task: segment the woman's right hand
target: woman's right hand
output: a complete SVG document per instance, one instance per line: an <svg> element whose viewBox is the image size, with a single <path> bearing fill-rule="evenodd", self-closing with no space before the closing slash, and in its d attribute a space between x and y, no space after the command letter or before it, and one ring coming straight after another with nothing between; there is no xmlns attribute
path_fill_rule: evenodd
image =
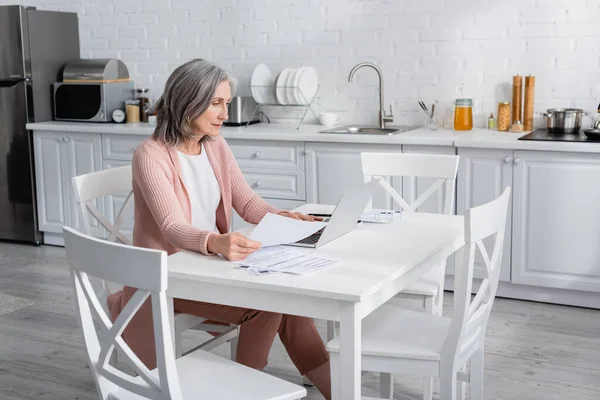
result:
<svg viewBox="0 0 600 400"><path fill-rule="evenodd" d="M245 259L250 254L261 248L260 243L249 239L237 232L222 234L211 234L208 239L207 248L209 252L222 254L227 259L233 261L237 261Z"/></svg>

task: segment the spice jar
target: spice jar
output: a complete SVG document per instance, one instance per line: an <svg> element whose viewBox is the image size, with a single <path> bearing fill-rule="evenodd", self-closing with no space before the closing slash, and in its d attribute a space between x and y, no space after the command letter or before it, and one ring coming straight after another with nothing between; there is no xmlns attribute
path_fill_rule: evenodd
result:
<svg viewBox="0 0 600 400"><path fill-rule="evenodd" d="M127 123L131 123L140 122L140 113L139 100L135 99L136 100L128 100L124 103L126 103L126 113Z"/></svg>
<svg viewBox="0 0 600 400"><path fill-rule="evenodd" d="M487 120L487 128L488 130L492 130L496 129L496 121L493 115L493 113L491 113Z"/></svg>
<svg viewBox="0 0 600 400"><path fill-rule="evenodd" d="M499 131L509 131L511 125L511 121L510 114L511 116L510 102L500 102L498 105L498 118L497 125Z"/></svg>
<svg viewBox="0 0 600 400"><path fill-rule="evenodd" d="M139 114L140 114L139 118L141 122L148 122L148 117L150 104L148 96L149 89L145 88L136 88L137 98L139 101Z"/></svg>
<svg viewBox="0 0 600 400"><path fill-rule="evenodd" d="M514 122L511 128L511 132L519 133L524 131L524 127L520 120L518 120Z"/></svg>
<svg viewBox="0 0 600 400"><path fill-rule="evenodd" d="M454 129L458 131L462 131L471 130L473 127L473 104L472 99L456 99L455 106Z"/></svg>

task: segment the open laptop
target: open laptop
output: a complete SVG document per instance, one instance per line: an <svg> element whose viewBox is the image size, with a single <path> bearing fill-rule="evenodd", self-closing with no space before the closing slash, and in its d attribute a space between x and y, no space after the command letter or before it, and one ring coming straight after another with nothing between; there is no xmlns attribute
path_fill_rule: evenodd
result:
<svg viewBox="0 0 600 400"><path fill-rule="evenodd" d="M297 242L286 244L289 246L294 246L316 248L321 246L351 231L357 224L374 191L374 186L378 184L376 179L360 186L345 191L338 202L326 226L315 233Z"/></svg>

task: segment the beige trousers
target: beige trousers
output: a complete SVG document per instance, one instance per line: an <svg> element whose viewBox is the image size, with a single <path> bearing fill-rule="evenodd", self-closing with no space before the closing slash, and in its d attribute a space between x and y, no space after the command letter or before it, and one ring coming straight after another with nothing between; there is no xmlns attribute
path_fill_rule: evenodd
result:
<svg viewBox="0 0 600 400"><path fill-rule="evenodd" d="M236 361L249 367L261 370L267 365L269 353L276 334L278 333L292 361L303 376L329 361L329 355L312 319L308 318L228 306L193 301L181 299L174 299L174 308L175 312L194 315L217 322L240 325Z"/></svg>

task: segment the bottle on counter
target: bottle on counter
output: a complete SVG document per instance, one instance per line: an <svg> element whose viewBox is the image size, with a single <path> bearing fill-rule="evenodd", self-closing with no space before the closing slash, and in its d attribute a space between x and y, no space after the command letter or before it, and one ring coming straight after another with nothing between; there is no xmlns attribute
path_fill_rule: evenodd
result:
<svg viewBox="0 0 600 400"><path fill-rule="evenodd" d="M456 99L455 106L454 129L458 131L465 131L473 129L473 103L472 99Z"/></svg>
<svg viewBox="0 0 600 400"><path fill-rule="evenodd" d="M126 122L129 123L135 123L140 122L140 112L139 101L138 99L134 99L132 100L128 100L124 103L126 103Z"/></svg>
<svg viewBox="0 0 600 400"><path fill-rule="evenodd" d="M148 95L149 89L145 88L137 88L136 90L137 96L138 101L139 99L139 120L142 122L148 122L148 117L150 109L150 103Z"/></svg>
<svg viewBox="0 0 600 400"><path fill-rule="evenodd" d="M524 131L524 127L520 120L515 120L511 128L511 132L518 133L520 133Z"/></svg>
<svg viewBox="0 0 600 400"><path fill-rule="evenodd" d="M511 108L509 102L500 102L498 105L498 116L497 125L498 131L502 131L506 132L510 130L511 124Z"/></svg>
<svg viewBox="0 0 600 400"><path fill-rule="evenodd" d="M523 85L523 81L522 76L518 75L513 77L513 82L512 105L512 121L522 120L522 105Z"/></svg>
<svg viewBox="0 0 600 400"><path fill-rule="evenodd" d="M496 128L496 121L492 112L490 115L487 120L487 129L490 130L495 130Z"/></svg>
<svg viewBox="0 0 600 400"><path fill-rule="evenodd" d="M530 75L527 77L525 77L525 90L524 95L523 120L524 131L532 131L534 123L534 104L535 82L535 77Z"/></svg>

